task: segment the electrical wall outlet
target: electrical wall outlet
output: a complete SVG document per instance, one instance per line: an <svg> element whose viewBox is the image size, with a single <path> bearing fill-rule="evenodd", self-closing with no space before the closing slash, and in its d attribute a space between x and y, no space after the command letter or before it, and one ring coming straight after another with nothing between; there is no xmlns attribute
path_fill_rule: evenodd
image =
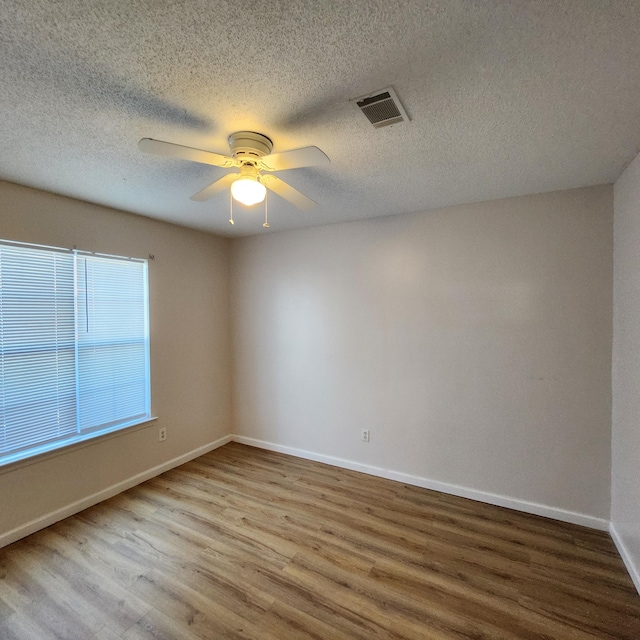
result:
<svg viewBox="0 0 640 640"><path fill-rule="evenodd" d="M365 442L369 442L370 440L370 430L368 429L363 429L361 433L361 440Z"/></svg>
<svg viewBox="0 0 640 640"><path fill-rule="evenodd" d="M167 429L163 427L164 428L160 428L158 434L158 440L161 441L165 441L167 438Z"/></svg>

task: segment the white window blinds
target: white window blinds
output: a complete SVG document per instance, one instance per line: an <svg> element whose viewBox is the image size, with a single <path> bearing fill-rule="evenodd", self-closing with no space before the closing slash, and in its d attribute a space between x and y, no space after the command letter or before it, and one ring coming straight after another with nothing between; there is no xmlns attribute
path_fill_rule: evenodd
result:
<svg viewBox="0 0 640 640"><path fill-rule="evenodd" d="M147 261L102 256L49 248L0 243L0 464L144 420L150 417Z"/></svg>
<svg viewBox="0 0 640 640"><path fill-rule="evenodd" d="M0 423L0 454L64 437L76 432L75 351L73 254L40 249L20 248L0 245L0 409L2 419Z"/></svg>
<svg viewBox="0 0 640 640"><path fill-rule="evenodd" d="M120 260L95 256L77 256L77 290L78 410L79 428L85 431L139 419L148 415L148 382L146 284L146 263Z"/></svg>

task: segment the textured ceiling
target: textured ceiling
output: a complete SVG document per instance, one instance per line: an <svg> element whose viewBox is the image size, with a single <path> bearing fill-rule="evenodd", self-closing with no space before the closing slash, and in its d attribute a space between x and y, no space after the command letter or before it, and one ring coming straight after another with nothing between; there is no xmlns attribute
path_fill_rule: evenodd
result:
<svg viewBox="0 0 640 640"><path fill-rule="evenodd" d="M101 204L225 235L263 234L260 207L236 212L236 226L227 224L229 199L224 193L205 203L191 202L188 197L225 173L224 169L139 153L136 142L144 136L228 154L227 135L242 128L262 132L274 140L274 153L314 144L333 160L329 167L292 170L277 174L320 204L304 214L275 195L270 199L271 231L422 210L444 206L612 182L640 149L640 0L607 0L351 0L211 1L203 0L111 0L99 3L82 0L0 0L0 178ZM375 130L350 99L393 85L412 121Z"/></svg>

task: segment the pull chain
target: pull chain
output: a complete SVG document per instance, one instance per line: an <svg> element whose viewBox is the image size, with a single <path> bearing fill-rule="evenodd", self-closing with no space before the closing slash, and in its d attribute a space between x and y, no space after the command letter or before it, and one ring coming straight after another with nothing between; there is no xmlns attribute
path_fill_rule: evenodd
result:
<svg viewBox="0 0 640 640"><path fill-rule="evenodd" d="M263 225L263 227L268 228L270 227L268 220L268 190L265 196L265 221Z"/></svg>
<svg viewBox="0 0 640 640"><path fill-rule="evenodd" d="M230 198L230 216L229 223L232 225L234 225L233 214L233 198L231 192L232 191L229 192Z"/></svg>

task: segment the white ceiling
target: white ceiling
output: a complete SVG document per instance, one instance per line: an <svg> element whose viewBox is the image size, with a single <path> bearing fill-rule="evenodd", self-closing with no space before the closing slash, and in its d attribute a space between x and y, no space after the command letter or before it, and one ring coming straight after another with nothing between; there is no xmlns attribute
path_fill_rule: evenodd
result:
<svg viewBox="0 0 640 640"><path fill-rule="evenodd" d="M330 167L297 169L277 174L320 204L304 214L275 195L270 199L271 231L423 210L456 204L612 182L640 149L640 0L269 0L111 0L101 3L84 0L4 0L0 6L0 178L187 226L233 236L262 233L261 209L236 211L236 226L227 224L229 201L224 193L203 204L190 201L188 197L225 173L224 169L139 153L136 142L144 136L228 154L227 135L242 128L262 132L273 139L275 152L316 144L333 160ZM375 130L350 99L393 85L412 121Z"/></svg>

